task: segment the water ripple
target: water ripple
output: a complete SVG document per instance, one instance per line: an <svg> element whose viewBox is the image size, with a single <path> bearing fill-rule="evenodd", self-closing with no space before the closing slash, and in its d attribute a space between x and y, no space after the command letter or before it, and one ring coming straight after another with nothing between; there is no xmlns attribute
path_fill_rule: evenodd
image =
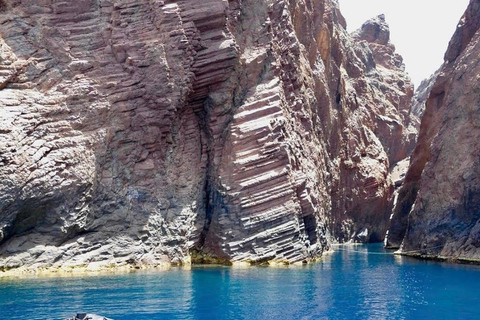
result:
<svg viewBox="0 0 480 320"><path fill-rule="evenodd" d="M280 268L250 268L200 267L189 270L180 269L158 272L143 272L121 275L60 278L0 279L0 314L8 315L8 319L64 319L80 311L102 314L116 320L129 319L228 319L405 319L428 318L475 318L480 312L477 296L477 285L480 280L480 271L478 267L441 264L395 257L382 249L379 245L339 247L336 253L326 257L320 263L302 267Z"/></svg>

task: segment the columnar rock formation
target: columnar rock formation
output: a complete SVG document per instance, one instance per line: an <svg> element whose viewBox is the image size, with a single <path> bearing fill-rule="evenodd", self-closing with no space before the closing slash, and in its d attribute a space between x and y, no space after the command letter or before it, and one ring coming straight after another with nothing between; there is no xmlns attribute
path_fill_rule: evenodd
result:
<svg viewBox="0 0 480 320"><path fill-rule="evenodd" d="M445 62L431 90L421 124L418 142L412 157L410 166L404 185L400 191L388 239L389 245L393 247L401 246L401 253L436 258L467 259L480 259L480 131L478 125L480 121L480 101L478 93L480 84L478 77L480 70L478 55L480 51L480 0L471 0L469 6L461 20L445 54Z"/></svg>
<svg viewBox="0 0 480 320"><path fill-rule="evenodd" d="M44 1L26 4L22 1L1 1L0 30L0 102L0 268L65 268L82 266L91 269L129 265L135 266L177 263L220 261L244 261L253 263L273 260L287 262L307 261L321 255L331 242L381 240L387 227L389 198L393 190L388 167L406 155L415 133L407 129L412 86L394 49L383 16L368 22L353 38L345 32L345 22L333 0L287 0L243 1L81 0L77 1Z"/></svg>

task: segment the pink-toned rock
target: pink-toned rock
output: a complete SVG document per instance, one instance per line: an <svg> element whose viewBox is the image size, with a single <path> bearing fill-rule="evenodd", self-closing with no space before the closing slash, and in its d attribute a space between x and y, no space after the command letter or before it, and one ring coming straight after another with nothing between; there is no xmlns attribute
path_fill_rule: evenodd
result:
<svg viewBox="0 0 480 320"><path fill-rule="evenodd" d="M372 110L377 114L375 133L380 140L389 157L391 165L406 158L414 148L418 130L415 126L418 122L418 115L411 113L411 100L413 96L413 87L405 71L402 57L395 52L395 46L389 42L390 36L389 27L386 22L384 15L379 15L363 24L360 29L353 33L353 37L358 41L366 41L373 57L364 58L367 71L367 78L373 92L365 95L370 98L373 105L377 104L377 109Z"/></svg>
<svg viewBox="0 0 480 320"><path fill-rule="evenodd" d="M480 50L480 0L471 0L469 6L461 19L445 56L446 60L440 71L430 92L422 120L418 142L411 158L411 164L406 176L405 183L400 191L388 237L388 245L401 248L403 254L432 258L451 259L458 261L477 261L480 257L480 231L479 227L480 197L479 188L480 131L478 127L480 111L478 76L480 72L478 57Z"/></svg>
<svg viewBox="0 0 480 320"><path fill-rule="evenodd" d="M287 263L310 260L321 255L331 242L382 240L388 221L388 205L393 189L389 173L390 165L404 157L412 136L407 127L412 86L387 36L373 40L349 36L336 2L328 0L287 2L283 0L250 2L213 0L202 1L184 0L173 2L156 0L89 1L47 2L28 8L19 2L8 3L0 18L1 43L0 60L0 155L0 264L3 269L74 266L141 266L171 263L243 261L258 263L273 260ZM382 20L373 26L389 29Z"/></svg>

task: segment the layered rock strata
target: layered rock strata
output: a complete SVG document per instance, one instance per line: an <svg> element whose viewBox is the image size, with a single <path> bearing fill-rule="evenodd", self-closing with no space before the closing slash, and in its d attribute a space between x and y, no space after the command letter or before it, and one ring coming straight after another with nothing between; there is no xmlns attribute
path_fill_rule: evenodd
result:
<svg viewBox="0 0 480 320"><path fill-rule="evenodd" d="M258 263L273 261L290 262L307 261L321 255L331 242L382 240L388 221L387 204L393 190L388 167L404 156L412 135L406 125L412 89L400 59L388 41L388 29L382 17L374 20L353 39L345 32L345 22L334 1L240 1L82 0L78 1L4 2L0 19L0 99L2 107L0 125L0 265L3 270L83 267L88 270L124 266L142 267L174 263L231 261ZM381 28L381 39L370 36Z"/></svg>
<svg viewBox="0 0 480 320"><path fill-rule="evenodd" d="M445 62L439 73L431 90L422 121L417 145L412 155L411 164L397 202L387 243L393 247L401 247L401 253L425 257L473 260L480 258L480 195L479 191L480 147L480 131L478 127L480 113L479 86L478 75L480 71L478 56L480 49L480 1L472 0L460 22L445 55Z"/></svg>

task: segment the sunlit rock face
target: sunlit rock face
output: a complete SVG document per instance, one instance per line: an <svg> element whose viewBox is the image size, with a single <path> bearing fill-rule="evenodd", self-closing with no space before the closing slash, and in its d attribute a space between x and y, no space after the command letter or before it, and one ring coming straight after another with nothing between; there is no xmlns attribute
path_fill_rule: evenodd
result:
<svg viewBox="0 0 480 320"><path fill-rule="evenodd" d="M420 83L419 87L415 89L414 95L412 99L411 114L410 121L414 126L417 132L419 131L422 117L424 112L425 112L426 102L430 94L431 90L440 71L441 70L437 70L436 72L432 74L429 78L425 79Z"/></svg>
<svg viewBox="0 0 480 320"><path fill-rule="evenodd" d="M151 266L175 263L235 261L256 263L275 261L290 263L318 258L331 242L382 240L387 227L389 199L393 190L388 167L405 156L415 134L409 127L409 104L413 89L388 38L388 27L379 16L352 37L345 30L345 22L333 0L241 1L81 0L66 2L42 2L2 1L0 20L0 102L0 268L66 268L82 266L88 270L124 266ZM371 35L381 29L380 38Z"/></svg>
<svg viewBox="0 0 480 320"><path fill-rule="evenodd" d="M480 51L480 1L472 0L462 18L445 54L445 62L431 90L422 121L417 145L412 155L411 164L397 202L388 239L389 245L396 247L401 246L402 252L406 254L457 259L480 259L480 191L480 114L479 81L480 67L478 61L478 55Z"/></svg>
<svg viewBox="0 0 480 320"><path fill-rule="evenodd" d="M395 52L395 46L389 42L389 28L385 21L384 15L380 15L363 24L361 28L352 34L356 41L367 41L373 55L374 68L369 71L371 63L367 63L367 77L370 83L370 88L374 90L372 103L379 105L379 123L376 132L389 157L391 166L409 156L414 147L418 130L414 125L419 122L420 115L411 110L413 90L410 80L404 72L403 58Z"/></svg>

